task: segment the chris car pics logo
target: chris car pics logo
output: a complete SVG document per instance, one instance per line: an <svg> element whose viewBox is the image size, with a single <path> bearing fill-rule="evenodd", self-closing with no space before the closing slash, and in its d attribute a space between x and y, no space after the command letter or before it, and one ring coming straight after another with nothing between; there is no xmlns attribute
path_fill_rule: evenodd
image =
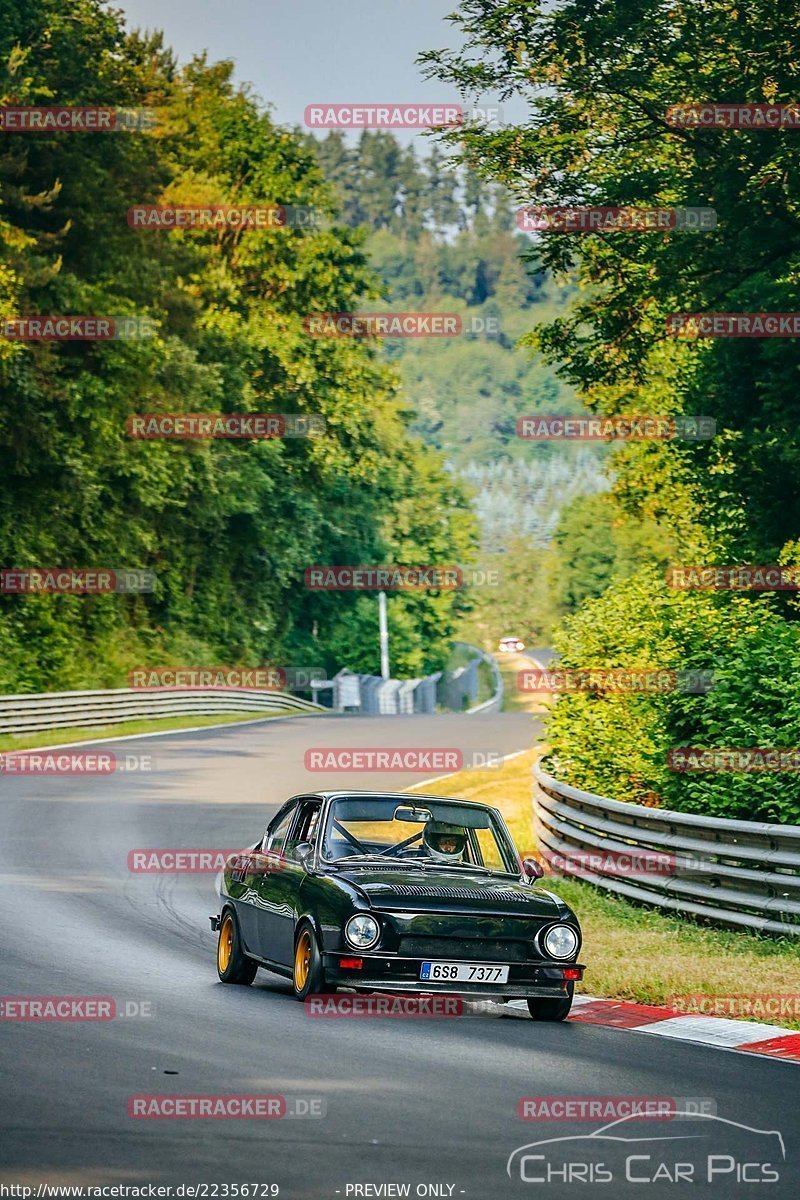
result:
<svg viewBox="0 0 800 1200"><path fill-rule="evenodd" d="M620 1118L591 1132L533 1141L514 1150L507 1160L508 1177L540 1187L552 1184L561 1189L566 1184L719 1184L721 1196L734 1185L778 1183L787 1157L781 1131L759 1129L706 1112L670 1112L668 1133L659 1117L653 1118L653 1130L648 1129L651 1120L636 1113Z"/></svg>

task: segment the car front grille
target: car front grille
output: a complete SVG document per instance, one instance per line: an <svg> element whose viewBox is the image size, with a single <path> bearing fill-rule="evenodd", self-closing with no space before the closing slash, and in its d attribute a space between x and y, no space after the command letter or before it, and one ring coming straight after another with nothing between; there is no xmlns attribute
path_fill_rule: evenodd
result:
<svg viewBox="0 0 800 1200"><path fill-rule="evenodd" d="M393 884L390 889L394 894L413 897L422 897L474 901L478 902L483 901L516 902L524 905L528 903L528 897L509 889L472 889L464 887L446 887L430 885L406 884Z"/></svg>
<svg viewBox="0 0 800 1200"><path fill-rule="evenodd" d="M399 939L399 954L406 957L444 960L459 959L475 961L510 962L528 961L530 956L525 942L515 940L483 938L467 939L436 937L404 936Z"/></svg>

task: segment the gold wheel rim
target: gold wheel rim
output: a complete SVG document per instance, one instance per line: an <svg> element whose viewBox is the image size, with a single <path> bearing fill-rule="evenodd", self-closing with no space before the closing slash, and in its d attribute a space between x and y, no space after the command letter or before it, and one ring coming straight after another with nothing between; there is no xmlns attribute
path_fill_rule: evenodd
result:
<svg viewBox="0 0 800 1200"><path fill-rule="evenodd" d="M220 973L225 973L231 961L233 945L233 921L231 916L227 915L224 920L220 931L220 935L218 945L218 966Z"/></svg>
<svg viewBox="0 0 800 1200"><path fill-rule="evenodd" d="M305 987L309 978L311 957L311 937L309 932L306 928L301 934L295 951L294 974L295 987L298 992L302 991Z"/></svg>

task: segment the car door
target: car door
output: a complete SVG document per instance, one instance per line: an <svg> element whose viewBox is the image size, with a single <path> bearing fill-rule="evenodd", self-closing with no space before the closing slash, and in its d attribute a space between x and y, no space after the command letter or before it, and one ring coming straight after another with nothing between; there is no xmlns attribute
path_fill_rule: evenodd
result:
<svg viewBox="0 0 800 1200"><path fill-rule="evenodd" d="M269 919L269 949L262 949L262 955L282 965L292 965L294 953L294 932L298 913L300 888L308 873L296 856L297 847L305 842L315 844L318 831L321 803L320 798L306 797L299 801L294 820L283 846L283 860L278 871L274 873L268 886L271 893L277 901L271 911ZM262 923L262 931L267 927Z"/></svg>
<svg viewBox="0 0 800 1200"><path fill-rule="evenodd" d="M261 947L265 939L265 926L269 928L271 907L278 902L278 896L273 896L270 882L276 873L271 866L278 860L296 815L298 799L294 798L286 803L269 823L261 843L251 860L253 869L243 871L241 875L243 887L240 893L240 903L236 907L246 948L258 956L264 955ZM266 855L266 859L260 857L259 852Z"/></svg>

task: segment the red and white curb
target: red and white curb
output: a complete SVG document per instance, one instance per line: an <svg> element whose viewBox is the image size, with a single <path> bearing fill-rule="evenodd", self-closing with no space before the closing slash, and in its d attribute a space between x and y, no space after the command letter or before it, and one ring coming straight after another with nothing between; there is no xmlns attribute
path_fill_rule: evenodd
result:
<svg viewBox="0 0 800 1200"><path fill-rule="evenodd" d="M670 1008L576 995L569 1020L578 1022L596 1024L685 1041L691 1041L730 1050L738 1050L784 1060L800 1061L800 1032L763 1023L700 1015L675 1015Z"/></svg>

